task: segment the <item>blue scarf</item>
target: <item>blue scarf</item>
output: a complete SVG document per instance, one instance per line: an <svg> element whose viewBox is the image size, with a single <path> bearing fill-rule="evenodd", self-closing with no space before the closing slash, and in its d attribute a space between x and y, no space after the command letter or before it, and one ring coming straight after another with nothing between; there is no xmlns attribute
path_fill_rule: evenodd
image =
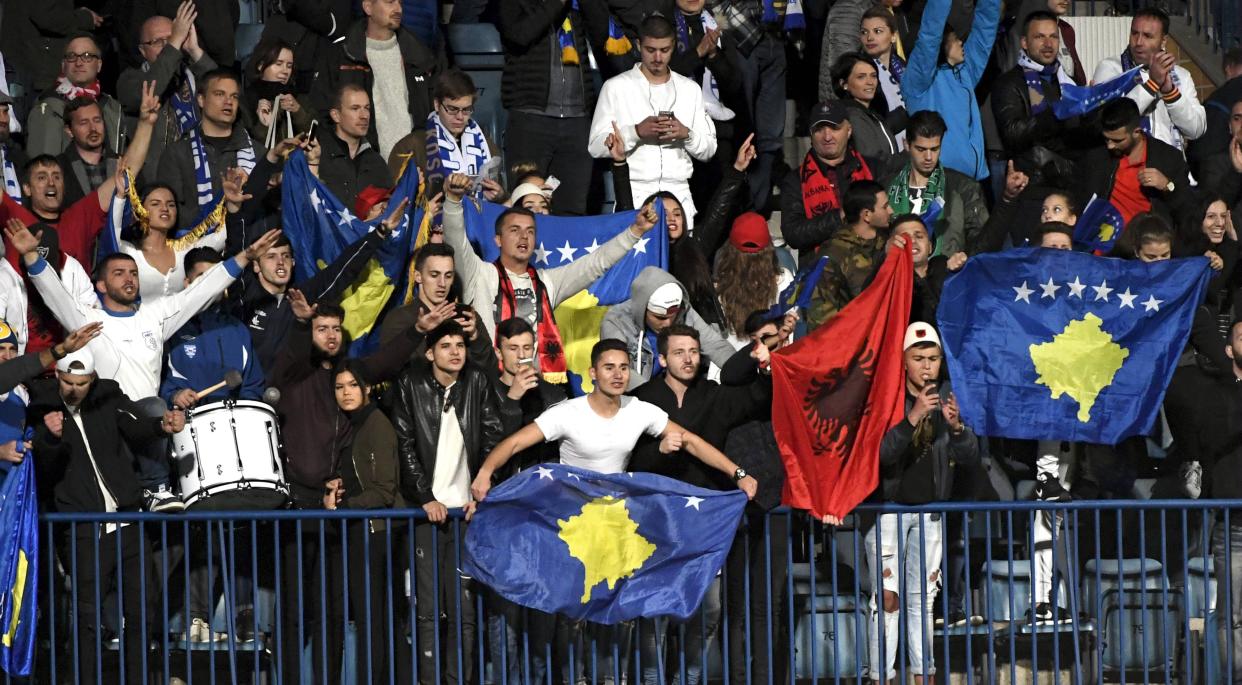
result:
<svg viewBox="0 0 1242 685"><path fill-rule="evenodd" d="M767 24L782 23L782 28L787 31L806 28L805 19L800 0L763 0L763 8L762 21ZM783 13L784 20L780 21Z"/></svg>
<svg viewBox="0 0 1242 685"><path fill-rule="evenodd" d="M212 173L202 139L201 128L196 126L189 131L189 141L195 169L196 197L201 216L194 223L199 224L216 212L223 199L214 193L212 179ZM252 141L243 127L242 132L246 137L247 145L236 152L236 166L248 174L252 173L257 161Z"/></svg>
<svg viewBox="0 0 1242 685"><path fill-rule="evenodd" d="M1040 114L1051 106L1052 102L1046 95L1045 88L1056 79L1060 85L1064 83L1060 78L1063 72L1058 61L1046 66L1038 64L1032 60L1023 52L1019 58L1018 63L1023 69L1023 76L1028 89L1032 116Z"/></svg>
<svg viewBox="0 0 1242 685"><path fill-rule="evenodd" d="M460 137L460 143L441 123L437 113L433 110L428 116L426 123L426 141L427 159L426 180L433 187L439 186L450 173L461 173L473 176L479 175L492 156L482 129L472 117Z"/></svg>
<svg viewBox="0 0 1242 685"><path fill-rule="evenodd" d="M0 169L0 173L3 177L3 185L5 193L17 200L21 201L22 195L21 188L18 175L14 165L8 156L8 148L0 145L0 160L2 160L2 169Z"/></svg>

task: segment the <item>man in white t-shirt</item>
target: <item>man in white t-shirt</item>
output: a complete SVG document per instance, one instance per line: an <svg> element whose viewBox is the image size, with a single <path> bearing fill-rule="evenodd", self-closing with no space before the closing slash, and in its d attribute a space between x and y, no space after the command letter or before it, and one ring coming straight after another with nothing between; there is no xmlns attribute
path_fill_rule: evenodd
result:
<svg viewBox="0 0 1242 685"><path fill-rule="evenodd" d="M615 339L603 339L592 348L590 375L595 387L590 394L554 405L529 424L499 443L480 468L470 489L475 501L482 501L490 489L494 473L515 454L545 441L560 440L560 463L604 473L624 472L634 446L641 435L647 434L661 439L660 451L668 455L681 449L712 467L732 476L740 489L753 499L758 482L721 452L698 436L669 420L665 412L652 404L624 395L629 383L629 352L625 343Z"/></svg>

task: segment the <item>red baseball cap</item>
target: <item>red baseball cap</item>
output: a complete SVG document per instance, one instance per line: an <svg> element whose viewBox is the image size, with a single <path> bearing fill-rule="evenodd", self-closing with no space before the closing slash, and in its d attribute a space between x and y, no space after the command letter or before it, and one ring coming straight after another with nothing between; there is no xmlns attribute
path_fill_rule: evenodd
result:
<svg viewBox="0 0 1242 685"><path fill-rule="evenodd" d="M738 216L733 222L729 236L729 242L741 252L750 253L756 253L771 244L771 239L768 229L767 223L761 215L755 212L747 212Z"/></svg>
<svg viewBox="0 0 1242 685"><path fill-rule="evenodd" d="M360 220L365 221L370 210L376 205L390 199L393 190L372 185L365 188L356 195L354 208L355 216Z"/></svg>

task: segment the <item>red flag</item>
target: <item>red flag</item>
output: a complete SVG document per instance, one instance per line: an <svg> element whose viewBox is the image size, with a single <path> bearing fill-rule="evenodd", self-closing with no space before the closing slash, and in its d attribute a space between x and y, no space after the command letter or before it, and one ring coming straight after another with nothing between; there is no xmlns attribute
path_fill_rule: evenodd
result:
<svg viewBox="0 0 1242 685"><path fill-rule="evenodd" d="M783 498L785 505L808 510L818 519L826 515L844 517L873 491L879 479L879 446L884 433L904 417L904 380L902 343L909 316L913 283L913 266L909 249L892 248L872 283L861 294L809 335L772 355L773 401L772 422L787 474Z"/></svg>

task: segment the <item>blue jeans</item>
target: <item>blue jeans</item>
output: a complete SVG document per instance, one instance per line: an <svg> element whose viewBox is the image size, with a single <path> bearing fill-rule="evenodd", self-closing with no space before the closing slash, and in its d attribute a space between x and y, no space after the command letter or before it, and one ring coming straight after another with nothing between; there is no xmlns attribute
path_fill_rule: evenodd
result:
<svg viewBox="0 0 1242 685"><path fill-rule="evenodd" d="M1226 528L1223 519L1217 521L1212 536L1212 544L1215 572L1218 584L1215 609L1220 632L1221 669L1226 674L1233 672L1229 682L1242 682L1242 515L1232 511L1226 537Z"/></svg>
<svg viewBox="0 0 1242 685"><path fill-rule="evenodd" d="M768 36L759 41L749 56L742 61L746 98L751 107L755 129L753 142L758 156L750 167L748 178L753 204L758 212L766 206L771 193L772 171L776 161L782 156L786 108L786 68L785 47L782 41Z"/></svg>
<svg viewBox="0 0 1242 685"><path fill-rule="evenodd" d="M556 616L531 609L526 609L503 598L489 590L485 600L488 608L487 633L492 665L490 676L485 682L496 685L519 685L544 683L547 679L549 656L554 650L552 641ZM521 678L522 671L526 671L526 679Z"/></svg>

